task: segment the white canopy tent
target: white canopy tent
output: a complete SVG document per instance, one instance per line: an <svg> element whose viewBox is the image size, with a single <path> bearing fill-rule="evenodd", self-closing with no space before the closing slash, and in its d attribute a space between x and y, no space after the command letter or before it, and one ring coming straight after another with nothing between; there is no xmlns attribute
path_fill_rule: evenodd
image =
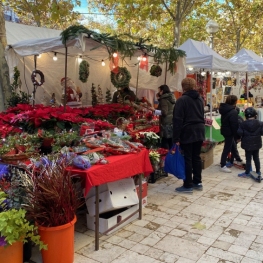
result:
<svg viewBox="0 0 263 263"><path fill-rule="evenodd" d="M242 64L239 60L238 62L230 61L229 60L224 58L218 54L204 43L190 39L189 38L186 42L181 45L178 49L185 51L187 56L186 59L186 65L190 67L197 68L216 70L232 71L235 72L239 71L243 72L247 71L247 64L244 60Z"/></svg>
<svg viewBox="0 0 263 263"><path fill-rule="evenodd" d="M40 54L42 57L37 59L36 68L44 73L45 77L45 82L43 86L39 87L36 93L36 103L43 103L45 98L49 99L54 92L58 101L60 101L62 90L60 83L61 78L65 77L65 48L60 39L60 35L61 31L43 28L29 26L6 22L6 29L8 45L7 52L7 59L10 70L10 77L12 77L13 68L17 65L21 74L22 86L22 90L32 93L33 85L31 79L31 74L34 69L34 56ZM83 94L83 105L91 103L91 95L90 90L93 82L97 88L99 84L105 97L106 88L110 89L112 93L116 90L111 83L110 78L109 60L108 59L109 55L105 46L91 39L82 35L77 38L67 42L68 55L67 59L68 63L67 76L70 77L81 90ZM126 67L131 74L130 86L135 88L137 85L138 91L138 97L145 95L151 100L157 88L165 82L165 65L161 65L163 69L162 75L157 78L150 75L150 73L144 70L138 69L138 62L137 57L142 54L140 50L133 56L119 61L119 66ZM177 65L177 72L173 76L167 71L166 82L172 91L181 90L181 80L186 76L185 62L185 58L179 58ZM90 68L90 73L87 83L80 82L78 78L79 70L79 56L88 61ZM154 63L153 58L149 57L149 69ZM57 61L53 61L53 57L56 52ZM103 67L101 63L103 59L107 65ZM138 80L138 87L137 82L137 74L139 74Z"/></svg>
<svg viewBox="0 0 263 263"><path fill-rule="evenodd" d="M232 62L224 58L218 54L204 43L190 39L189 39L178 48L186 52L186 65L189 67L203 69L212 71L214 70L233 71L231 72L246 71L247 69L247 63L238 63ZM210 119L212 119L212 104L213 106L212 99L212 85L213 81L210 81L211 86L210 89L211 90L210 95ZM212 127L210 127L210 140L212 140Z"/></svg>
<svg viewBox="0 0 263 263"><path fill-rule="evenodd" d="M263 58L262 58L252 51L243 48L236 54L231 58L228 60L235 63L246 63L248 64L246 72L254 72L259 71L263 72Z"/></svg>

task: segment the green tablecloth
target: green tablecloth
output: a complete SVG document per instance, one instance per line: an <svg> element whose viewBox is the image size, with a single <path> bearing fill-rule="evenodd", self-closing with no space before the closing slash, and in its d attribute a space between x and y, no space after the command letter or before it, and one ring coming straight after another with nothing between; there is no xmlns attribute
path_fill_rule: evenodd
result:
<svg viewBox="0 0 263 263"><path fill-rule="evenodd" d="M224 137L221 135L220 130L221 129L215 129L213 126L212 129L212 140L216 142L220 142L224 141ZM206 126L205 131L205 135L206 139L210 139L210 127L208 126ZM214 122L215 120L221 128L221 116L218 116L214 118ZM244 118L244 113L242 112L241 111L239 115L243 118Z"/></svg>
<svg viewBox="0 0 263 263"><path fill-rule="evenodd" d="M205 129L205 135L206 139L210 139L210 130L212 127L212 140L216 142L220 142L224 141L224 137L221 135L220 130L221 129L216 129L212 126L213 127L206 126ZM213 120L217 122L220 127L221 125L221 117L218 117Z"/></svg>

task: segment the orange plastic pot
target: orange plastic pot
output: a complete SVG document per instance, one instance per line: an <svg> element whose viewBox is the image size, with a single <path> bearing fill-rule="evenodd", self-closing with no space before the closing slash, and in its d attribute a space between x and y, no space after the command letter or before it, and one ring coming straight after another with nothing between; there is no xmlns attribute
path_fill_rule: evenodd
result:
<svg viewBox="0 0 263 263"><path fill-rule="evenodd" d="M21 242L16 242L11 245L4 247L1 246L0 249L0 262L13 263L23 263L23 243Z"/></svg>
<svg viewBox="0 0 263 263"><path fill-rule="evenodd" d="M76 221L76 215L73 220L69 223L60 226L54 227L46 227L38 226L38 231L41 239L47 246L47 250L41 250L42 255L43 263L73 263L74 259L74 225Z"/></svg>

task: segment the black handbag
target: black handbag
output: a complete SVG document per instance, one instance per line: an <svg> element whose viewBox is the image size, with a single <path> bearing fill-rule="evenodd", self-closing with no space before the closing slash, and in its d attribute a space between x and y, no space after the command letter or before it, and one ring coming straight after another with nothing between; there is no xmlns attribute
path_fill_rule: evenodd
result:
<svg viewBox="0 0 263 263"><path fill-rule="evenodd" d="M172 138L173 136L173 124L165 124L167 125L162 125L162 134L163 132L162 136L163 135L162 137L167 138Z"/></svg>

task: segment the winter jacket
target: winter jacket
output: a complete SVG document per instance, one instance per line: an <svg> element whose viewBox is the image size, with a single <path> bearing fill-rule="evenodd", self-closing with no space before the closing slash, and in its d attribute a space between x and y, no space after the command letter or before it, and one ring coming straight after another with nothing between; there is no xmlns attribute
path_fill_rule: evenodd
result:
<svg viewBox="0 0 263 263"><path fill-rule="evenodd" d="M263 135L263 122L260 121L255 119L250 119L241 123L240 127L239 127L237 132L241 137L241 148L242 148L247 151L251 151L258 150L262 147L262 140L261 136Z"/></svg>
<svg viewBox="0 0 263 263"><path fill-rule="evenodd" d="M162 94L159 99L158 110L161 110L161 114L159 119L160 127L160 136L163 137L163 126L167 125L168 124L172 124L173 114L173 109L176 101L173 93L164 93L166 94Z"/></svg>
<svg viewBox="0 0 263 263"><path fill-rule="evenodd" d="M224 103L221 103L219 108L219 112L221 115L221 134L225 137L229 137L231 136L236 137L239 124L238 123L238 114L236 110L235 111L235 106Z"/></svg>
<svg viewBox="0 0 263 263"><path fill-rule="evenodd" d="M198 92L195 90L191 90L184 93L176 102L173 113L173 142L179 142L185 144L187 144L199 141L205 141L205 133L204 110L204 103Z"/></svg>

